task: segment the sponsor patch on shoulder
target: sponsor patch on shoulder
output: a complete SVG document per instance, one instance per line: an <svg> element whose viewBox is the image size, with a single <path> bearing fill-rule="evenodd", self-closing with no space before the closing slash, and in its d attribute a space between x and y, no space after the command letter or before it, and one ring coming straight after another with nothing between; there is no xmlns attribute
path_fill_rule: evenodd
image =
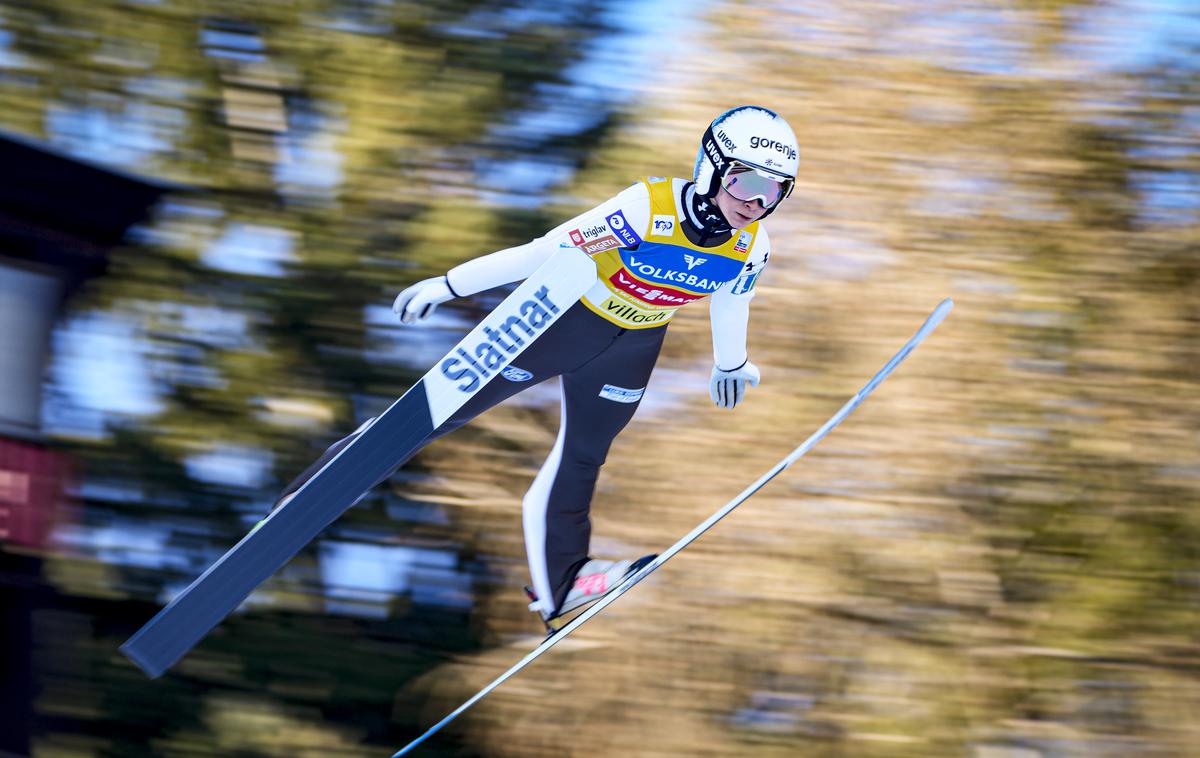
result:
<svg viewBox="0 0 1200 758"><path fill-rule="evenodd" d="M567 233L571 241L576 247L583 248L587 245L593 244L597 241L606 237L611 238L610 230L605 224L592 224L592 225L571 230Z"/></svg>
<svg viewBox="0 0 1200 758"><path fill-rule="evenodd" d="M662 214L660 215L654 215L652 219L651 236L672 236L675 228L675 216Z"/></svg>
<svg viewBox="0 0 1200 758"><path fill-rule="evenodd" d="M732 288L731 293L735 295L742 294L751 291L754 287L760 272L755 272L751 274L747 274L739 277Z"/></svg>
<svg viewBox="0 0 1200 758"><path fill-rule="evenodd" d="M742 231L734 247L735 252L745 252L749 250L753 237L753 232Z"/></svg>
<svg viewBox="0 0 1200 758"><path fill-rule="evenodd" d="M603 251L621 246L620 241L609 233L591 242L587 242L580 245L579 248L589 255L594 255Z"/></svg>
<svg viewBox="0 0 1200 758"><path fill-rule="evenodd" d="M630 226L622 211L619 210L605 218L606 222L608 226L615 235L620 238L623 243L627 247L633 247L641 244L642 240L638 235Z"/></svg>
<svg viewBox="0 0 1200 758"><path fill-rule="evenodd" d="M599 393L599 397L621 403L634 403L641 399L644 393L645 388L633 389L624 388L609 384L605 384Z"/></svg>

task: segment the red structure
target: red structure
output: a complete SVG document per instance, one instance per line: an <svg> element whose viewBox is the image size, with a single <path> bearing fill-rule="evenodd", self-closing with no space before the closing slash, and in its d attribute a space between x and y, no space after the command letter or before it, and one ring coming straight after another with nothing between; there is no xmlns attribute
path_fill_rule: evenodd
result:
<svg viewBox="0 0 1200 758"><path fill-rule="evenodd" d="M66 455L40 445L8 439L0 439L0 541L13 545L40 550L45 548L71 472L70 462Z"/></svg>
<svg viewBox="0 0 1200 758"><path fill-rule="evenodd" d="M65 304L81 283L106 271L109 251L121 241L130 226L143 219L168 187L78 161L16 136L0 134L0 164L4 170L0 188L0 644L6 664L0 667L0 756L28 756L33 728L34 658L33 619L49 593L41 577L41 562L71 474L71 462L42 435L41 418L42 378L48 361L52 329Z"/></svg>

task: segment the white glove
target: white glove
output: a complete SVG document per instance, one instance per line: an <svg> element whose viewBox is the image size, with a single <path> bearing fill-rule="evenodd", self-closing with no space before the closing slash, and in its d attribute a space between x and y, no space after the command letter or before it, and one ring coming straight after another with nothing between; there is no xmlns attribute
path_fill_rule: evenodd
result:
<svg viewBox="0 0 1200 758"><path fill-rule="evenodd" d="M714 366L710 379L710 397L717 406L729 409L734 408L745 396L745 386L747 382L754 387L758 386L760 378L759 369L752 363L747 360L743 365L736 369L727 371Z"/></svg>
<svg viewBox="0 0 1200 758"><path fill-rule="evenodd" d="M432 315L438 305L455 297L447 283L445 275L417 282L404 290L396 297L392 309L402 324L413 324L426 319Z"/></svg>

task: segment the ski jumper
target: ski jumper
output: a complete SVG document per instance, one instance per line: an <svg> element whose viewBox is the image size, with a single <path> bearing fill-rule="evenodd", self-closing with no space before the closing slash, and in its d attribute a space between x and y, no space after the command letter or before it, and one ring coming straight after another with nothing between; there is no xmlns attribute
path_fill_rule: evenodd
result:
<svg viewBox="0 0 1200 758"><path fill-rule="evenodd" d="M465 363L457 368L462 382L488 381L462 408L429 436L425 445L508 398L552 377L561 377L561 419L557 440L523 500L523 526L533 586L543 611L549 615L561 605L579 568L587 561L590 536L589 510L596 480L614 438L632 418L644 394L670 320L679 307L709 296L715 365L730 371L746 363L746 326L755 284L769 257L769 239L759 222L712 239L701 238L685 210L695 186L686 180L650 177L529 243L465 262L446 273L452 292L463 297L526 278L560 247L577 247L592 256L599 276L589 291L518 356L500 375L486 380ZM357 432L339 441L286 488L284 494L295 491L356 436Z"/></svg>

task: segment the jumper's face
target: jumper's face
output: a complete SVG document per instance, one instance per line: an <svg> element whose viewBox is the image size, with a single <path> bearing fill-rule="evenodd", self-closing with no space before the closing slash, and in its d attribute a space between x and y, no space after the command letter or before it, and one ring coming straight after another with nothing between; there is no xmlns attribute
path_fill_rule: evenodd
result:
<svg viewBox="0 0 1200 758"><path fill-rule="evenodd" d="M730 194L723 186L717 193L715 202L725 218L734 229L741 229L757 220L765 214L766 210L760 200L742 201Z"/></svg>

